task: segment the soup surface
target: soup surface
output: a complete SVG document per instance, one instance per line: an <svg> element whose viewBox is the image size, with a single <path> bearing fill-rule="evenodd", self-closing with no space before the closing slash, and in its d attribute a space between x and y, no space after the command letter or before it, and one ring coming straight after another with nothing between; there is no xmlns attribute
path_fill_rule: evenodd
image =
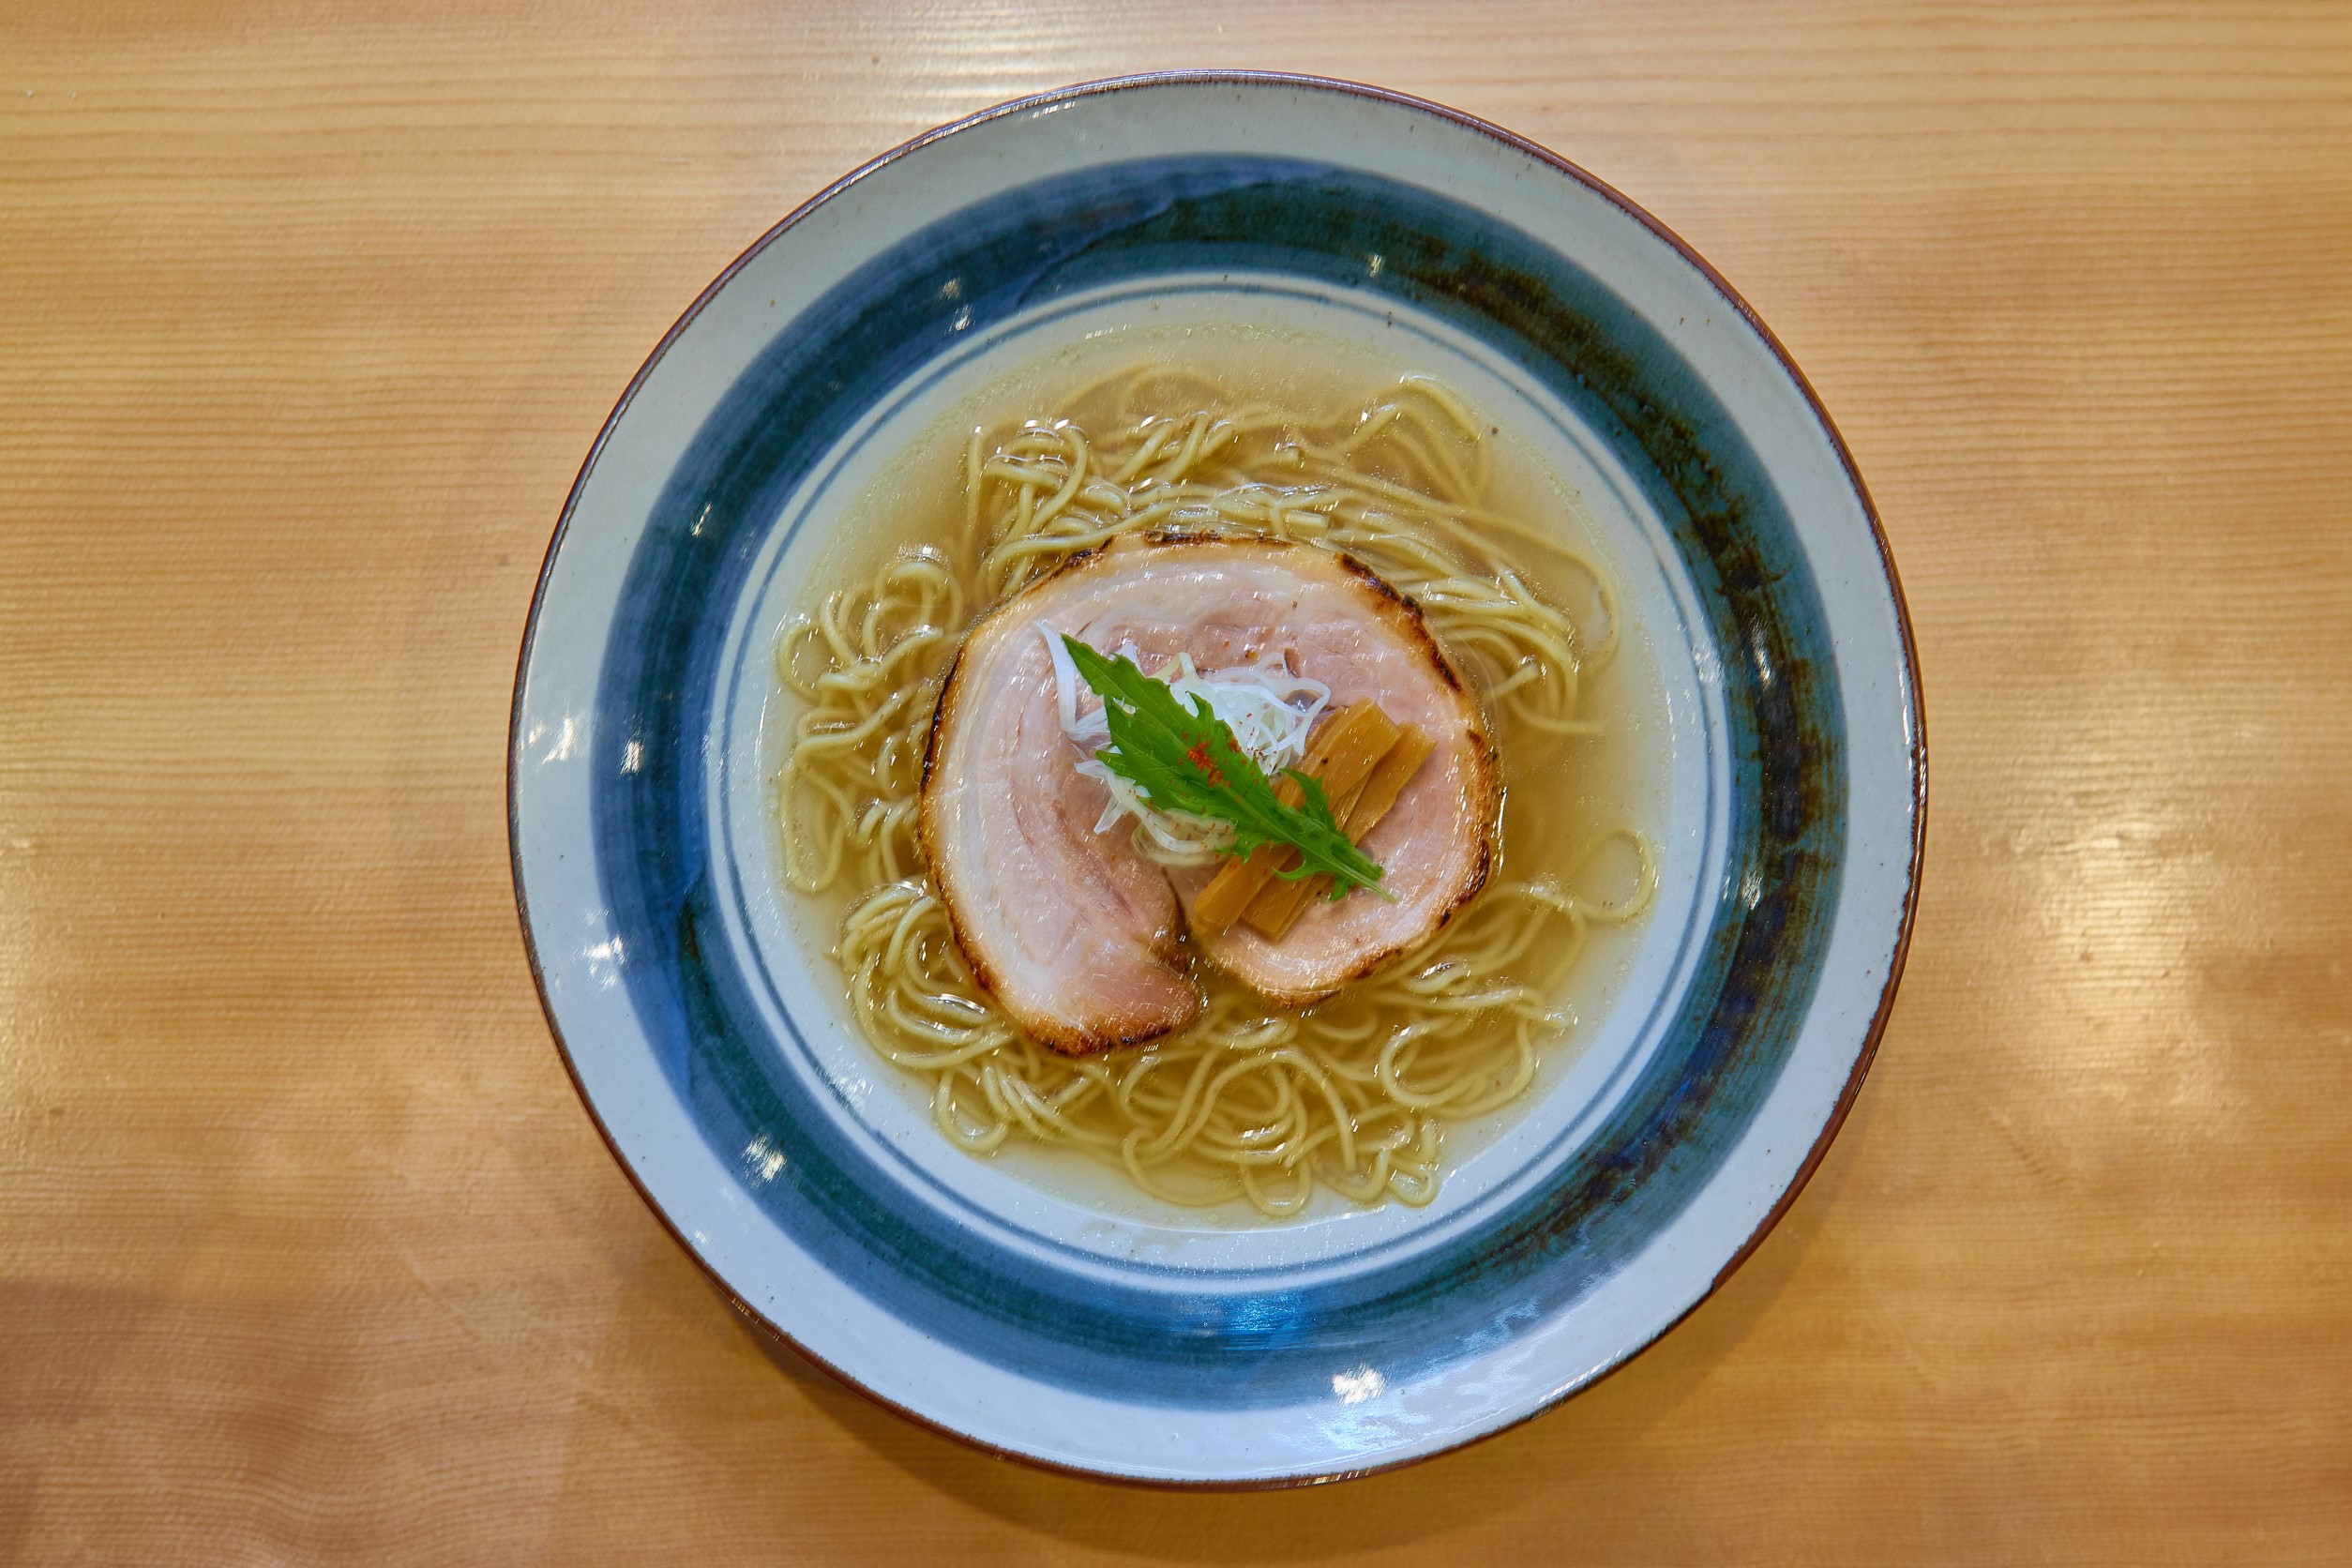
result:
<svg viewBox="0 0 2352 1568"><path fill-rule="evenodd" d="M804 938L840 965L847 1013L945 1137L974 1155L1011 1160L1047 1186L1129 1194L1249 1218L1288 1218L1321 1201L1427 1203L1446 1169L1534 1094L1612 999L1652 891L1665 734L1656 676L1638 626L1620 623L1613 580L1576 495L1440 383L1299 335L1192 328L1101 339L998 383L912 445L888 477L846 508L776 657L784 736L772 776L778 863ZM972 974L915 828L925 751L942 679L972 622L1085 550L1152 532L1277 538L1349 556L1412 600L1483 707L1502 787L1492 868L1483 892L1421 948L1311 1006L1271 1003L1196 949L1187 958L1204 1004L1190 1023L1158 1039L1074 1059L1024 1035Z"/></svg>

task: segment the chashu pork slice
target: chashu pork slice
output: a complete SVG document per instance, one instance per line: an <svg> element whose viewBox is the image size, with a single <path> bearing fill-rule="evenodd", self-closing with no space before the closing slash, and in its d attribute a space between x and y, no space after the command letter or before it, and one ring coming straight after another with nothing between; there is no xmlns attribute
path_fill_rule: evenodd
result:
<svg viewBox="0 0 2352 1568"><path fill-rule="evenodd" d="M1433 749L1359 847L1384 868L1381 885L1394 902L1359 889L1335 901L1317 897L1279 938L1270 939L1242 921L1214 934L1193 927L1194 942L1211 958L1259 994L1288 1007L1310 1005L1425 943L1462 911L1484 886L1492 866L1500 808L1494 754L1479 703L1460 673L1427 632L1418 608L1354 561L1309 546L1263 554L1258 571L1289 575L1296 584L1287 604L1262 587L1263 629L1252 632L1249 646L1286 655L1293 671L1328 685L1334 714L1369 698L1396 724L1419 727ZM1217 869L1174 868L1168 873L1187 912ZM1213 667L1196 647L1199 668Z"/></svg>
<svg viewBox="0 0 2352 1568"><path fill-rule="evenodd" d="M1424 627L1418 610L1354 562L1310 546L1193 535L1129 536L1072 562L983 620L971 633L943 689L927 756L920 820L923 843L968 959L1008 1014L1048 1046L1077 1054L1151 1037L1184 1024L1199 1007L1173 936L1177 900L1188 908L1214 869L1164 871L1133 850L1129 822L1094 834L1106 797L1101 786L1074 773L1082 751L1062 732L1044 627L1108 652L1133 642L1150 670L1183 652L1205 671L1276 657L1331 687L1334 711L1370 697L1397 723L1419 726L1435 748L1365 841L1395 901L1357 891L1339 902L1317 901L1276 941L1242 926L1195 939L1205 953L1260 994L1288 1006L1313 1003L1428 939L1474 897L1489 871L1497 803L1493 757L1476 700Z"/></svg>
<svg viewBox="0 0 2352 1568"><path fill-rule="evenodd" d="M959 944L976 977L1019 1026L1056 1052L1082 1055L1162 1035L1189 1022L1202 1003L1185 972L1175 897L1162 868L1135 851L1127 824L1095 832L1105 804L1102 785L1073 771L1084 754L1061 728L1053 666L1039 626L1056 622L1069 597L1065 576L1048 580L988 613L969 634L943 685L926 752L917 820L919 836Z"/></svg>

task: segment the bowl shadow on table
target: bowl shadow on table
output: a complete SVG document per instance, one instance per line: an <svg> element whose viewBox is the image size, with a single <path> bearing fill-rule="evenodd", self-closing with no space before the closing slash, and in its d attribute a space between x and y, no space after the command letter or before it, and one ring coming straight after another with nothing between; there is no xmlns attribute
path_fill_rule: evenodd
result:
<svg viewBox="0 0 2352 1568"><path fill-rule="evenodd" d="M916 1482L1011 1524L1082 1546L1178 1558L1227 1556L1285 1560L1406 1544L1468 1528L1525 1500L1530 1492L1585 1492L1598 1500L1640 1455L1644 1435L1673 1417L1756 1328L1802 1265L1832 1212L1870 1115L1865 1094L1806 1188L1748 1260L1689 1316L1647 1351L1559 1407L1495 1438L1419 1464L1338 1485L1214 1493L1100 1482L1001 1459L901 1418L826 1373L745 1315L745 1333L852 1438Z"/></svg>

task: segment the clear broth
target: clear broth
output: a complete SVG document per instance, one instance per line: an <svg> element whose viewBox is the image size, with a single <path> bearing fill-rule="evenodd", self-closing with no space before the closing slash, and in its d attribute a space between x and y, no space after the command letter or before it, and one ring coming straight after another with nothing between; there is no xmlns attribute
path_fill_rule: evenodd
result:
<svg viewBox="0 0 2352 1568"><path fill-rule="evenodd" d="M1416 366L1289 330L1193 327L1139 328L1093 339L1018 371L975 394L907 447L890 474L839 511L799 608L810 614L835 591L867 579L898 551L951 542L966 530L965 445L976 429L989 443L1029 419L1069 417L1095 430L1077 394L1118 369L1147 363L1208 384L1232 403L1262 399L1314 411L1344 409L1377 395ZM1578 713L1602 723L1594 737L1558 738L1529 731L1489 708L1504 789L1496 881L1551 876L1604 900L1625 897L1638 873L1631 853L1611 850L1576 865L1585 848L1614 828L1628 827L1655 842L1664 819L1666 731L1663 694L1651 647L1636 621L1622 626L1615 656L1582 681ZM1545 1094L1620 993L1642 927L1598 926L1553 999L1572 1025L1544 1044L1537 1078L1515 1101L1477 1118L1446 1124L1445 1170L1454 1172ZM1206 1208L1178 1206L1140 1190L1119 1169L1081 1150L1015 1137L987 1159L1055 1196L1124 1219L1190 1229L1269 1224L1243 1199ZM1616 569L1581 498L1503 427L1488 427L1496 461L1484 506L1543 525L1563 546ZM1599 619L1598 599L1585 573L1536 551L1515 565L1530 586L1588 628ZM789 897L798 935L811 951L831 952L846 907L868 889L858 887ZM927 1116L927 1080L876 1055L874 1078ZM1205 988L1237 985L1203 958L1193 969ZM1309 1212L1346 1201L1319 1190ZM774 699L789 716L795 700L779 690ZM768 725L771 736L790 731L788 722ZM843 1026L860 1033L845 1004Z"/></svg>

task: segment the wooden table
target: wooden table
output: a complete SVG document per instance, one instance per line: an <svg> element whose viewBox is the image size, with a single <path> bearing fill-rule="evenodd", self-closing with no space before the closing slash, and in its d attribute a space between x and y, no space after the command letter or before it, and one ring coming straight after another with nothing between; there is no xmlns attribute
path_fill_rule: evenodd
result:
<svg viewBox="0 0 2352 1568"><path fill-rule="evenodd" d="M2352 12L2340 6L1297 5L550 4L16 0L0 26L0 1560L29 1562L1265 1561L2344 1562L2352 1554ZM1935 784L1928 871L1904 992L1854 1117L1783 1226L1718 1296L1626 1372L1503 1440L1377 1481L1278 1496L1176 1497L1032 1473L925 1434L761 1344L640 1206L573 1098L532 993L507 882L502 765L512 665L540 555L573 473L618 391L678 311L751 238L832 175L935 122L1045 84L1173 64L1253 64L1371 79L1485 114L1559 149L1642 202L1732 278L1809 371L1872 484L1904 575L1922 655Z"/></svg>

